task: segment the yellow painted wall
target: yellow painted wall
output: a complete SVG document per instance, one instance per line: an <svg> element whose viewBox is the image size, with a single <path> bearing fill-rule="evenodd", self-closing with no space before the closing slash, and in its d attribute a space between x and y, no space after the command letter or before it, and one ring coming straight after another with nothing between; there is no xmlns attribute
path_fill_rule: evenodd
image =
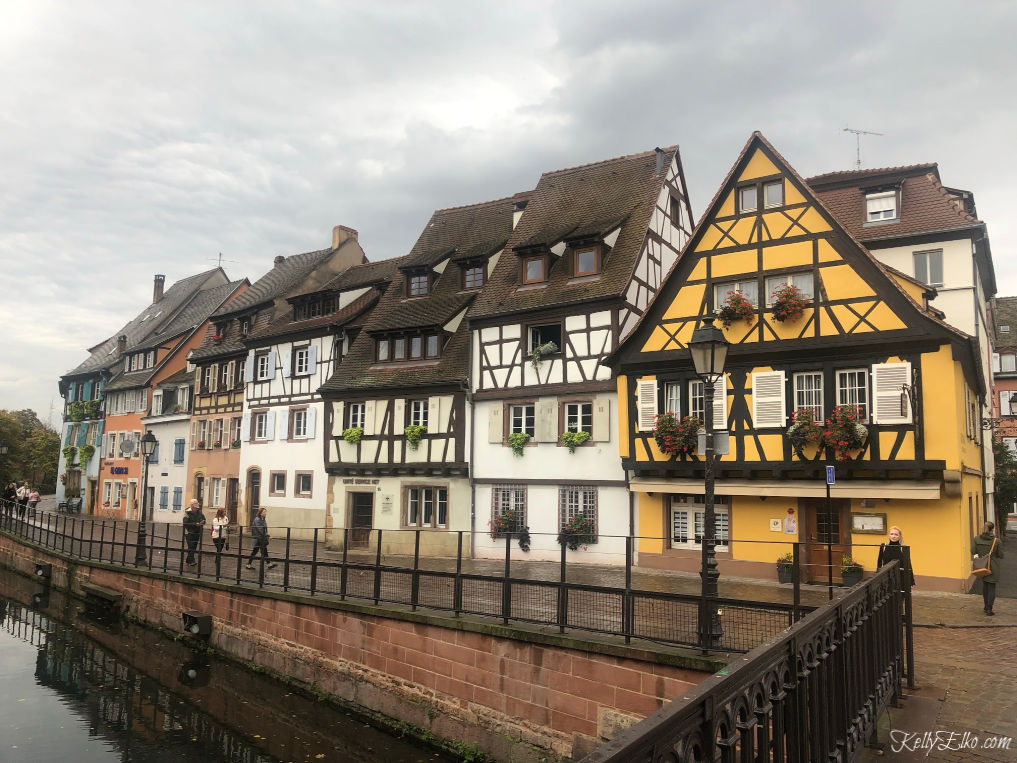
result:
<svg viewBox="0 0 1017 763"><path fill-rule="evenodd" d="M797 516L797 501L793 499L774 497L763 500L759 497L745 496L732 497L730 525L730 536L740 542L732 542L732 558L747 561L776 562L777 558L793 550L792 543L798 540L798 534L790 535L770 530L770 519L779 519L783 529L783 521L787 514L787 507L795 508Z"/></svg>
<svg viewBox="0 0 1017 763"><path fill-rule="evenodd" d="M637 546L639 552L658 554L662 552L664 548L663 539L665 535L664 496L660 494L637 493L637 533L640 537Z"/></svg>
<svg viewBox="0 0 1017 763"><path fill-rule="evenodd" d="M950 346L944 346L933 352L923 354L921 358L922 390L922 407L925 413L923 425L926 457L932 460L944 460L947 470L961 469L961 441L967 439L964 412L964 385L962 369L954 362Z"/></svg>
<svg viewBox="0 0 1017 763"><path fill-rule="evenodd" d="M619 454L621 458L628 458L630 454L630 445L631 439L629 435L630 430L628 400L628 377L620 374L617 379L617 403L616 407L618 414Z"/></svg>

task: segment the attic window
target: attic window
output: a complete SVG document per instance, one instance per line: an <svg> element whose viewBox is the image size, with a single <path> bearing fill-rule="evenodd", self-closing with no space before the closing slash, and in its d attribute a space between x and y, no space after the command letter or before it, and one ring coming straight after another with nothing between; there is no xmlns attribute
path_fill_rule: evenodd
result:
<svg viewBox="0 0 1017 763"><path fill-rule="evenodd" d="M463 289L473 289L480 288L484 285L485 279L485 269L484 262L472 261L462 264L463 282Z"/></svg>
<svg viewBox="0 0 1017 763"><path fill-rule="evenodd" d="M573 254L573 275L577 277L593 275L600 273L602 264L601 259L601 252L599 246L577 248Z"/></svg>
<svg viewBox="0 0 1017 763"><path fill-rule="evenodd" d="M750 212L758 210L758 195L756 185L742 187L738 189L738 206L740 212Z"/></svg>
<svg viewBox="0 0 1017 763"><path fill-rule="evenodd" d="M784 189L782 180L776 181L768 182L763 184L764 206L770 208L784 205Z"/></svg>
<svg viewBox="0 0 1017 763"><path fill-rule="evenodd" d="M409 361L438 358L440 354L440 339L438 334L411 334L411 335L380 339L376 340L376 356L378 362Z"/></svg>
<svg viewBox="0 0 1017 763"><path fill-rule="evenodd" d="M1010 326L1008 325L1001 325L999 328L1000 333L1009 333L1010 331Z"/></svg>
<svg viewBox="0 0 1017 763"><path fill-rule="evenodd" d="M866 222L878 222L896 219L898 217L897 206L897 194L895 190L866 194Z"/></svg>
<svg viewBox="0 0 1017 763"><path fill-rule="evenodd" d="M407 295L410 297L418 297L425 296L429 293L430 281L430 277L428 271L415 271L408 274L407 287Z"/></svg>
<svg viewBox="0 0 1017 763"><path fill-rule="evenodd" d="M250 318L243 318L239 320L240 328L240 333L244 335L248 334L250 330L251 320Z"/></svg>
<svg viewBox="0 0 1017 763"><path fill-rule="evenodd" d="M548 275L548 254L535 255L523 257L521 263L521 279L523 284L532 284L546 282Z"/></svg>

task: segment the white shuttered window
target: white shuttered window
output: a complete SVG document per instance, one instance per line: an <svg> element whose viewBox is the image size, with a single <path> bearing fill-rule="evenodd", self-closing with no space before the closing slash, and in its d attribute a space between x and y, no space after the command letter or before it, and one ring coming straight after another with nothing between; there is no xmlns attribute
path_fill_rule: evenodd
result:
<svg viewBox="0 0 1017 763"><path fill-rule="evenodd" d="M873 423L887 424L911 423L912 413L910 406L905 400L902 404L903 385L911 383L911 367L909 362L877 364L872 365Z"/></svg>
<svg viewBox="0 0 1017 763"><path fill-rule="evenodd" d="M786 422L786 411L784 389L784 371L772 371L770 372L753 372L752 377L752 409L754 428L766 428L783 427Z"/></svg>
<svg viewBox="0 0 1017 763"><path fill-rule="evenodd" d="M638 431L643 432L654 431L657 412L657 379L645 379L637 381Z"/></svg>

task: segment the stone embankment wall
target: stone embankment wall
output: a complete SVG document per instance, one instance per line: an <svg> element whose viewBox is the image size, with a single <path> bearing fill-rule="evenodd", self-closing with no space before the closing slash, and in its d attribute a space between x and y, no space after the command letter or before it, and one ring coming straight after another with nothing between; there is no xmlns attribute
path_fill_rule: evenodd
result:
<svg viewBox="0 0 1017 763"><path fill-rule="evenodd" d="M447 617L381 608L120 568L101 564L82 564L0 535L0 564L31 576L36 561L53 563L53 585L81 594L81 584L87 581L123 592L124 611L146 623L180 631L182 611L206 612L214 617L210 645L224 654L447 739L475 745L498 760L533 761L581 756L618 730L651 713L714 673L719 662L675 651L643 649Z"/></svg>

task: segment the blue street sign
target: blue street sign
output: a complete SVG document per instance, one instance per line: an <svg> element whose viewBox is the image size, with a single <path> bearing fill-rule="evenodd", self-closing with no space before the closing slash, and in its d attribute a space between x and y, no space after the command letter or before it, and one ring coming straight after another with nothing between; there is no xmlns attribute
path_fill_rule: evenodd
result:
<svg viewBox="0 0 1017 763"><path fill-rule="evenodd" d="M835 466L826 466L826 482L830 485L835 484Z"/></svg>

